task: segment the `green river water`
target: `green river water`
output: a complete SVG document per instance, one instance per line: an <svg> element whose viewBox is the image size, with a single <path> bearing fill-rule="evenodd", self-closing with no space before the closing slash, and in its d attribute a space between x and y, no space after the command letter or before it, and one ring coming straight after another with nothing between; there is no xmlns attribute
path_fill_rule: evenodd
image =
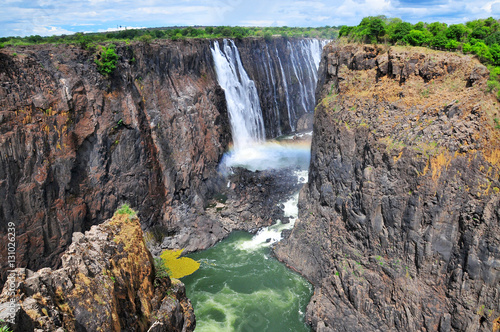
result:
<svg viewBox="0 0 500 332"><path fill-rule="evenodd" d="M281 239L281 230L292 228L298 213L297 207L298 193L291 198L283 201L285 216L290 217L291 222L286 225L280 223L263 229L254 235L246 232L235 232L212 248L187 256L201 262L200 270L182 279L186 286L187 295L191 300L195 311L197 332L231 332L235 331L254 332L292 332L311 331L304 321L304 313L313 291L312 286L303 277L287 268L271 256L270 247ZM269 166L270 160L276 163L275 168L281 168L284 160L286 165L294 164L303 170L294 172L298 182L304 182L307 177L307 169L309 162L309 144L299 143L296 147L273 145L261 146L256 150L240 154L244 157L235 158L232 156L234 164L253 170L260 169L262 165ZM244 158L251 156L250 162Z"/></svg>
<svg viewBox="0 0 500 332"><path fill-rule="evenodd" d="M253 235L245 232L235 232L226 239L215 246L205 251L189 255L189 257L201 261L201 268L193 274L182 279L186 286L188 296L191 300L195 311L197 324L196 331L202 332L215 331L291 331L295 332L311 330L304 323L304 316L305 308L312 294L312 287L304 278L288 269L274 258L270 256L270 249L266 246L244 246L252 243Z"/></svg>
<svg viewBox="0 0 500 332"><path fill-rule="evenodd" d="M278 221L275 225L263 228L255 235L244 232L235 232L212 248L187 256L201 262L200 269L191 275L181 278L185 285L187 294L193 305L196 317L196 332L231 332L235 331L254 332L292 332L311 331L304 321L304 313L313 291L311 284L298 274L290 270L271 256L271 246L281 239L281 230L293 228L298 212L298 192L290 198L283 198L284 215L290 218L290 223L285 225ZM225 162L229 166L244 167L253 171L268 167L277 168L295 165L299 170L293 172L297 177L297 183L306 182L310 156L310 140L287 143L267 143L228 155Z"/></svg>

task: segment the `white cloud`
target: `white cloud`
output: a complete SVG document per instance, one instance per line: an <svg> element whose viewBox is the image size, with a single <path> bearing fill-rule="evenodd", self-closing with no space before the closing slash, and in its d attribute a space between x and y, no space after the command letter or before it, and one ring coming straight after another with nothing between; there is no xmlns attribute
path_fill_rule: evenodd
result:
<svg viewBox="0 0 500 332"><path fill-rule="evenodd" d="M17 34L25 35L36 34L71 33L81 26L92 26L103 31L118 25L127 26L214 25L225 25L270 26L275 25L302 26L337 25L345 24L357 25L364 16L385 15L391 17L399 17L410 22L425 21L429 22L440 20L449 23L463 22L464 18L473 19L495 15L500 15L500 0L440 0L436 1L426 0L316 0L312 1L292 0L255 0L251 1L235 0L146 0L142 1L130 0L87 0L81 1L59 0L16 1L12 0L3 0L0 15L0 37Z"/></svg>
<svg viewBox="0 0 500 332"><path fill-rule="evenodd" d="M60 35L64 34L68 35L70 34L74 34L74 32L59 27L51 26L37 26L33 27L32 32L31 34L35 35L46 36Z"/></svg>
<svg viewBox="0 0 500 332"><path fill-rule="evenodd" d="M147 27L119 27L117 28L112 28L102 29L98 29L97 32L112 32L125 30L138 29L143 29ZM86 31L86 33L91 32L96 32L94 31Z"/></svg>

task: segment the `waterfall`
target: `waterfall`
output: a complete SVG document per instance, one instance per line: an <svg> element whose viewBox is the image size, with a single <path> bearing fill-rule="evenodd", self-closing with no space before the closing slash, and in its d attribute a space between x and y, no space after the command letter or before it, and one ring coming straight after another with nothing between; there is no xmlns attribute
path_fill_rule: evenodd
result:
<svg viewBox="0 0 500 332"><path fill-rule="evenodd" d="M262 47L258 46L250 49L238 50L233 40L224 40L223 43L215 41L211 48L218 80L225 93L235 149L239 149L263 141L266 137L271 138L296 131L298 121L304 114L313 112L315 105L315 92L322 49L327 42L314 39L295 39L285 40L278 38L263 43Z"/></svg>
<svg viewBox="0 0 500 332"><path fill-rule="evenodd" d="M282 81L282 87L286 104L282 106L288 116L291 132L295 131L298 119L304 114L313 112L315 105L315 92L318 76L318 70L323 47L329 42L325 40L309 39L295 41L287 41L285 47L276 48L276 58L278 62Z"/></svg>
<svg viewBox="0 0 500 332"><path fill-rule="evenodd" d="M283 83L286 99L287 112L290 125L291 129L291 131L295 131L295 128L292 122L292 119L290 111L290 106L291 108L290 102L288 89L287 78L283 69L282 63L280 58L278 50L276 48L276 53L279 63L280 66Z"/></svg>
<svg viewBox="0 0 500 332"><path fill-rule="evenodd" d="M281 128L280 124L281 124L279 109L279 106L277 100L276 88L276 84L273 73L273 68L271 64L271 58L267 44L266 45L266 52L268 61L267 62L268 65L272 83L273 92L274 106L274 110L276 115L277 121L277 130L278 136L282 136Z"/></svg>
<svg viewBox="0 0 500 332"><path fill-rule="evenodd" d="M232 132L234 147L237 149L265 140L265 136L263 117L258 94L255 84L248 76L242 64L238 50L233 41L224 39L222 51L217 40L211 49L217 74L218 83L224 89L227 102L227 106Z"/></svg>

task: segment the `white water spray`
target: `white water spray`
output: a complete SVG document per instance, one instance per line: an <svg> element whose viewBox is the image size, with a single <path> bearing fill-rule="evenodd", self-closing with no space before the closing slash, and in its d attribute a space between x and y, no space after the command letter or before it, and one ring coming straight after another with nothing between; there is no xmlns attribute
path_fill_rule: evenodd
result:
<svg viewBox="0 0 500 332"><path fill-rule="evenodd" d="M260 103L255 84L248 76L242 64L238 50L233 41L224 39L223 44L223 50L221 50L217 41L215 41L211 49L216 69L218 82L225 92L234 145L235 149L239 149L263 141L265 138L264 123Z"/></svg>

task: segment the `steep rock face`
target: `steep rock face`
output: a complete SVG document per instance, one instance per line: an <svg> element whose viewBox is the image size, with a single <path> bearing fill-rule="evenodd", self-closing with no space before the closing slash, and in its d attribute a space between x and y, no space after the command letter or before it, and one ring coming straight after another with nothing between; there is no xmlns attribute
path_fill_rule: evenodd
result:
<svg viewBox="0 0 500 332"><path fill-rule="evenodd" d="M150 44L138 43L118 45L116 51L119 56L116 70L109 78L99 74L94 61L94 52L67 45L42 45L0 50L0 195L5 198L0 201L0 239L6 243L6 225L10 220L16 224L16 266L37 269L44 266L57 267L62 253L71 241L71 233L84 231L110 217L119 204L126 201L139 212L144 228L161 225L165 235L182 234L202 239L191 250L202 249L214 244L232 229L216 232L222 225L203 215L207 200L222 188L216 166L231 140L229 123L224 93L217 82L209 40L187 40L183 41L156 41ZM278 38L267 42L262 39L247 39L238 42L243 63L258 87L269 137L291 130L287 105L300 104L298 78L307 72L296 73L298 65L287 58L293 50L298 53L303 41ZM7 259L1 259L0 285L5 279ZM279 130L272 126L276 115L280 113ZM294 114L293 126L305 109ZM0 258L7 257L6 247L1 247ZM268 59L262 58L264 49L271 54Z"/></svg>
<svg viewBox="0 0 500 332"><path fill-rule="evenodd" d="M500 150L498 129L494 129L492 117L498 116L498 106L492 97L484 94L488 70L471 57L420 49L393 47L386 51L374 47L330 44L324 49L320 70L309 181L300 194L299 221L288 239L276 249L277 256L311 280L315 286L315 292L307 310L306 319L318 331L490 331L497 329L500 312L500 197L499 166Z"/></svg>
<svg viewBox="0 0 500 332"><path fill-rule="evenodd" d="M4 231L8 220L16 222L17 244L17 264L35 269L44 266L56 266L60 255L70 242L73 231L83 231L109 217L121 202L126 201L142 216L144 225L159 223L175 226L180 220L174 208L191 201L198 210L203 207L203 197L209 190L216 173L216 166L230 139L224 94L216 82L208 41L182 41L117 46L120 58L115 71L108 79L98 73L91 52L68 46L42 45L16 49L17 57L9 49L0 52L0 193L4 197L0 204L0 226ZM5 248L1 248L1 257L6 257ZM1 239L5 241L6 232L2 231Z"/></svg>
<svg viewBox="0 0 500 332"><path fill-rule="evenodd" d="M62 257L62 267L56 271L46 267L36 272L21 267L13 271L0 297L1 302L0 315L5 321L14 320L13 331L111 331L145 331L152 327L151 331L193 331L195 326L194 312L190 302L186 297L183 283L167 278L155 279L155 274L152 257L145 245L141 228L138 218L125 214L117 215L99 226L94 226L84 234L80 233L73 233L73 242ZM12 298L16 304L15 318L11 317L9 307ZM8 285L15 280L16 287L12 292Z"/></svg>
<svg viewBox="0 0 500 332"><path fill-rule="evenodd" d="M317 67L322 45L322 41L314 39L300 39L276 38L266 41L255 38L246 38L235 42L240 51L242 63L251 79L255 82L259 94L261 109L262 107L266 133L266 137L271 138L286 134L299 129L297 125L300 118L307 114L312 114L315 100L314 96L317 79ZM307 130L313 127L306 127Z"/></svg>

